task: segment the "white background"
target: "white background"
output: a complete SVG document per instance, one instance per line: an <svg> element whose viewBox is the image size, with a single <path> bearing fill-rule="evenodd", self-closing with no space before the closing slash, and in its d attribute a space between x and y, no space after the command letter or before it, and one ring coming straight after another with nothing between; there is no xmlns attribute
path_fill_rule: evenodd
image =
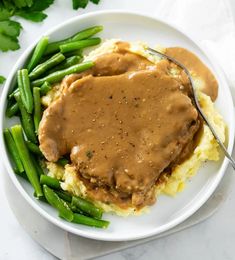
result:
<svg viewBox="0 0 235 260"><path fill-rule="evenodd" d="M217 213L205 222L194 227L170 236L144 245L107 256L99 259L107 260L111 258L114 260L124 259L133 260L145 259L172 260L204 259L223 260L231 260L235 259L235 188L225 203ZM7 75L14 63L27 46L36 38L37 38L47 30L53 26L64 21L73 16L79 15L85 12L104 9L122 9L140 11L148 14L152 6L157 6L157 0L101 0L101 4L97 6L90 4L86 10L77 11L73 11L71 7L71 0L57 0L55 5L49 8L47 12L49 16L44 23L36 25L28 22L22 21L24 30L20 38L22 49L16 52L11 52L4 54L0 53L0 74ZM48 253L34 242L22 229L11 212L4 194L3 184L0 177L0 196L1 200L0 223L0 260L24 259L25 260L50 260L55 258ZM231 0L233 12L235 16L235 1ZM232 180L235 186L235 175Z"/></svg>

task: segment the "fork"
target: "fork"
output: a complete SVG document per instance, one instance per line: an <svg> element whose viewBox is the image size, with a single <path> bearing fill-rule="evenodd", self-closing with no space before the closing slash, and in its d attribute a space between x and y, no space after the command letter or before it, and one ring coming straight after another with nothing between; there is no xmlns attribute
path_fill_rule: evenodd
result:
<svg viewBox="0 0 235 260"><path fill-rule="evenodd" d="M195 106L200 115L211 131L215 139L221 148L224 153L224 154L228 159L235 171L235 160L231 157L223 143L220 139L211 123L210 123L208 119L204 113L201 107L196 94L196 91L193 80L190 73L186 67L180 62L174 58L148 47L147 50L150 54L160 56L161 58L165 58L170 61L174 63L178 66L183 69L189 79L192 90L193 98Z"/></svg>

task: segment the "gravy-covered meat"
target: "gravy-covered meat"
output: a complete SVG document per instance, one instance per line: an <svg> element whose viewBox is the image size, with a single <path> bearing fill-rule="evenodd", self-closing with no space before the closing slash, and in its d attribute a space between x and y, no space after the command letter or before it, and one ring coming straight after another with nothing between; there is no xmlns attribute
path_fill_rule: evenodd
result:
<svg viewBox="0 0 235 260"><path fill-rule="evenodd" d="M53 103L46 111L40 126L40 147L48 161L57 161L61 156L71 153L71 159L82 176L126 193L149 191L163 170L178 157L187 143L191 141L198 128L198 115L189 97L182 93L178 82L168 76L160 74L156 71L146 71L128 73L117 76L105 77L98 77L88 76L75 82L64 92L62 97Z"/></svg>
<svg viewBox="0 0 235 260"><path fill-rule="evenodd" d="M168 171L175 165L189 156L192 152L195 136L200 126L200 119L190 97L190 89L187 83L173 78L166 73L169 64L162 60L162 65L154 65L142 57L132 53L121 51L117 53L105 55L100 59L106 62L99 63L97 58L97 64L88 74L78 75L64 89L61 97L52 103L45 111L39 129L40 148L47 160L55 162L63 155L70 154L72 164L76 167L79 178L83 180L84 184L87 188L88 195L93 199L102 201L106 203L114 203L124 208L134 206L138 208L152 204L155 200L154 186L161 174Z"/></svg>

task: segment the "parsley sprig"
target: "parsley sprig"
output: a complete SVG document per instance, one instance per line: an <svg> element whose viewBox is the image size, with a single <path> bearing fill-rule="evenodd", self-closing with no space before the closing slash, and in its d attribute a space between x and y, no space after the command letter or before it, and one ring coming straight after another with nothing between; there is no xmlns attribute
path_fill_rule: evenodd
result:
<svg viewBox="0 0 235 260"><path fill-rule="evenodd" d="M12 50L12 51L19 50L20 46L18 38L22 29L22 27L20 23L11 19L16 16L35 22L40 22L44 20L47 16L44 12L49 6L53 4L55 0L0 0L0 51L4 52ZM88 5L89 0L72 0L73 9L76 10L79 8L84 8ZM4 83L4 77L0 75L0 84ZM101 1L99 0L90 0L92 3L97 4Z"/></svg>
<svg viewBox="0 0 235 260"><path fill-rule="evenodd" d="M73 9L77 10L79 8L86 8L89 2L89 1L95 4L99 4L100 0L72 0L73 5Z"/></svg>
<svg viewBox="0 0 235 260"><path fill-rule="evenodd" d="M5 79L6 81L5 77L4 77L0 75L0 84L4 83Z"/></svg>
<svg viewBox="0 0 235 260"><path fill-rule="evenodd" d="M4 52L11 50L16 50L20 48L19 42L18 41L18 37L22 28L19 22L12 20L12 16L19 16L25 19L35 22L40 22L46 18L47 16L43 11L49 7L55 0L0 0L0 50Z"/></svg>

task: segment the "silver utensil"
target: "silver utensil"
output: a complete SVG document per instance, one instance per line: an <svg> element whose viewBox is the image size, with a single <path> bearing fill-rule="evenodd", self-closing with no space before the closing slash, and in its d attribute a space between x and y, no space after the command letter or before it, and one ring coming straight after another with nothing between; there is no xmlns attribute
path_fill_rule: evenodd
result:
<svg viewBox="0 0 235 260"><path fill-rule="evenodd" d="M193 80L187 68L177 60L167 55L148 47L147 50L149 53L155 55L165 58L174 63L184 70L184 71L189 79L191 87L192 87L193 98L194 100L195 106L201 116L210 129L213 135L218 143L222 149L225 155L228 159L234 169L235 169L235 160L231 157L223 143L220 139L215 130L205 115L200 106L199 102L197 98L196 92Z"/></svg>

